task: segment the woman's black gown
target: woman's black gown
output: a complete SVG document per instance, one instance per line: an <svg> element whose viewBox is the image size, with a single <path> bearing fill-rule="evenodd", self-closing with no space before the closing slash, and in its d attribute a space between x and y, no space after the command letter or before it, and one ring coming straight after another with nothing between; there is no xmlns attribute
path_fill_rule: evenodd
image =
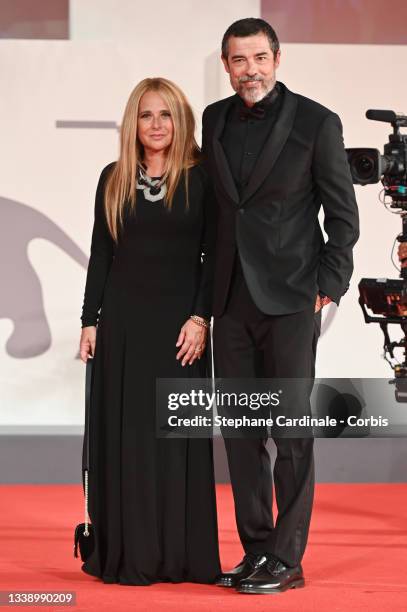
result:
<svg viewBox="0 0 407 612"><path fill-rule="evenodd" d="M214 200L204 169L198 165L189 170L189 210L185 210L186 200L183 177L178 185L171 212L167 210L162 199L152 202L145 199L143 191L138 188L135 214L126 208L125 223L117 246L108 231L103 209L104 180L114 163L108 165L101 173L95 199L95 216L82 315L82 326L98 324L93 367L90 421L89 517L95 531L96 549L81 567L84 572L99 577L106 583L147 585L158 581L211 583L220 571L212 447L212 439L166 439L157 437L155 431L155 386L157 377L198 377L207 375L208 352L192 364L183 367L176 357L179 348L175 347L181 327L192 313L210 318L211 308L215 229Z"/></svg>

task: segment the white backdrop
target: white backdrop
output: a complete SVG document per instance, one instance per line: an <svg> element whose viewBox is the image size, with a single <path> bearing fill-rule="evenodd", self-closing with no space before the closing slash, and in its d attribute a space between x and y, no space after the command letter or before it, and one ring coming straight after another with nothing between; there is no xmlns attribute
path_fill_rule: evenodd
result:
<svg viewBox="0 0 407 612"><path fill-rule="evenodd" d="M188 95L196 114L200 141L200 116L205 104L233 93L220 62L220 41L225 28L237 18L260 15L258 1L242 0L231 3L159 0L138 15L138 2L113 3L109 0L72 1L71 41L0 41L0 74L4 87L0 102L1 148L1 179L0 208L2 216L0 320L0 425L79 425L83 424L84 364L77 358L81 310L93 219L94 194L98 176L105 164L117 158L118 134L114 126L119 124L130 91L141 78L161 75L176 81ZM282 45L282 58L278 76L290 89L319 101L341 115L346 146L369 146L381 149L391 130L387 125L368 121L363 117L367 108L388 108L407 112L407 84L393 75L402 74L407 61L407 50L404 46L334 45L289 45ZM398 277L390 261L391 245L401 226L399 217L388 214L378 202L379 184L356 189L361 219L361 237L355 249L355 270L351 285L338 310L334 305L324 310L323 333L318 347L317 376L387 377L391 374L380 356L383 337L378 326L365 325L357 299L357 281L363 276ZM94 121L110 122L113 127L90 127Z"/></svg>

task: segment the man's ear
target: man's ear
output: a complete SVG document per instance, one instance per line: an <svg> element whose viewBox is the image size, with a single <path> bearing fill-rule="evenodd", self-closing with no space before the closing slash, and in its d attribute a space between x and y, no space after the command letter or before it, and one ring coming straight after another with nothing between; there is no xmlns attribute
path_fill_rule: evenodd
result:
<svg viewBox="0 0 407 612"><path fill-rule="evenodd" d="M279 49L277 53L276 57L274 61L275 64L275 68L279 68L278 67L280 63L281 55L281 50Z"/></svg>
<svg viewBox="0 0 407 612"><path fill-rule="evenodd" d="M229 67L228 64L228 60L222 56L221 55L221 59L223 63L225 69L228 74L230 73Z"/></svg>

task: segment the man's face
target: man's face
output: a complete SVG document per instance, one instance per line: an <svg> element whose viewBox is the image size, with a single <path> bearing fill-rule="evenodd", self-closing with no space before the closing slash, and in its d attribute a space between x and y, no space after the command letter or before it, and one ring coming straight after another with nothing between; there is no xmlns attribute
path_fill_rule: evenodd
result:
<svg viewBox="0 0 407 612"><path fill-rule="evenodd" d="M231 36L228 41L228 58L221 57L225 68L229 75L231 84L233 88L243 99L248 106L251 106L265 96L274 87L276 80L276 70L279 65L280 59L280 49L275 60L267 36L263 33L259 33L254 35L243 37Z"/></svg>

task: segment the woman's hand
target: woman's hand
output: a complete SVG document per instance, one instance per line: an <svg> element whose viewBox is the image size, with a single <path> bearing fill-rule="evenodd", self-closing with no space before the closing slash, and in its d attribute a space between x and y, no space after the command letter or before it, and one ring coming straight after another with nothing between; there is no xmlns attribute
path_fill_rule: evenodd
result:
<svg viewBox="0 0 407 612"><path fill-rule="evenodd" d="M195 323L192 319L188 319L182 327L176 344L177 347L182 346L176 356L176 359L183 357L182 362L183 367L187 362L190 366L194 362L196 358L200 359L206 344L207 332L207 328Z"/></svg>
<svg viewBox="0 0 407 612"><path fill-rule="evenodd" d="M87 326L82 328L82 331L80 341L80 359L86 363L89 356L93 358L95 352L96 342L96 326Z"/></svg>

